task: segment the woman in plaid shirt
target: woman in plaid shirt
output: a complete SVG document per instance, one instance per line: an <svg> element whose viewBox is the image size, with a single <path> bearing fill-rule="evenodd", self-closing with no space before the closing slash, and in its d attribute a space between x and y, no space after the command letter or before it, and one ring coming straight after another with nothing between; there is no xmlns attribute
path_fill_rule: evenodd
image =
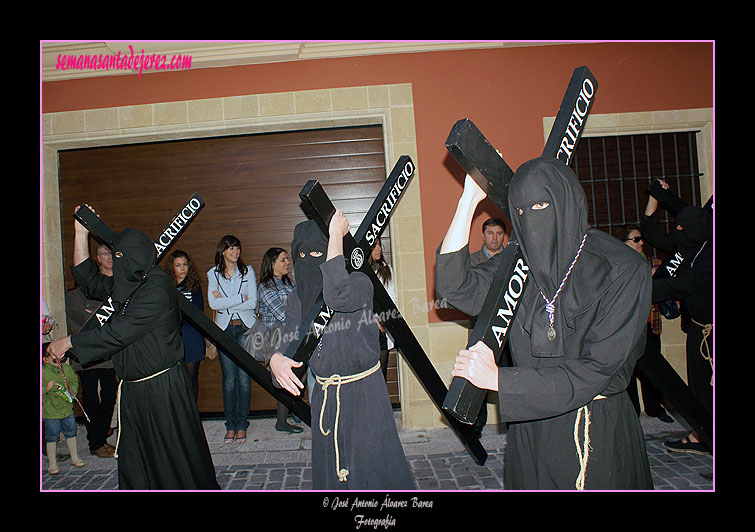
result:
<svg viewBox="0 0 755 532"><path fill-rule="evenodd" d="M287 252L281 248L274 247L267 250L263 257L261 268L261 278L258 293L258 297L260 304L259 312L263 322L268 328L280 323L285 324L285 306L288 295L295 287L293 280L289 276L290 258Z"/></svg>
<svg viewBox="0 0 755 532"><path fill-rule="evenodd" d="M261 272L261 280L258 291L259 309L260 318L266 327L282 327L285 322L285 307L288 294L295 289L294 281L289 277L290 257L283 248L273 247L266 251L262 259ZM277 420L275 428L279 431L298 433L304 431L301 427L289 424L286 419L289 411L282 403L278 402L277 407Z"/></svg>

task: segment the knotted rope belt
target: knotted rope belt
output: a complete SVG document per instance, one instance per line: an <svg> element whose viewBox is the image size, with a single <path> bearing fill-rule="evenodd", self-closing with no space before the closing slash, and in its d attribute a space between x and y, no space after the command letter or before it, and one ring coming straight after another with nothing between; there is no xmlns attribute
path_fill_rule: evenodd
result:
<svg viewBox="0 0 755 532"><path fill-rule="evenodd" d="M584 490L586 471L590 448L589 428L590 422L590 413L587 405L583 405L577 412L574 427L574 440L580 465L580 472L575 483L577 490ZM580 423L583 413L585 418L584 427L584 444L580 447L579 436L579 429ZM593 400L605 399L607 397L602 395L597 395Z"/></svg>
<svg viewBox="0 0 755 532"><path fill-rule="evenodd" d="M336 472L340 482L345 482L349 473L348 469L341 469L338 441L338 432L340 412L340 393L341 385L356 382L370 375L380 369L380 361L374 367L357 374L346 376L335 374L327 378L316 376L317 383L321 385L324 392L324 396L319 418L319 430L323 436L328 436L331 431L323 429L323 415L325 410L328 394L328 386L336 385L336 412L334 424L334 432L333 436L336 461Z"/></svg>
<svg viewBox="0 0 755 532"><path fill-rule="evenodd" d="M691 321L702 328L702 340L700 346L700 352L703 358L708 361L713 369L713 359L710 353L710 348L707 339L711 332L713 327L713 323L703 324L691 319ZM713 385L713 376L711 376L710 384ZM706 352L702 352L704 347Z"/></svg>
<svg viewBox="0 0 755 532"><path fill-rule="evenodd" d="M121 380L118 385L116 399L116 404L118 432L114 453L114 458L118 459L118 450L120 438L122 431L121 418L120 414L121 390L124 380ZM168 371L174 367L177 367L180 363L180 362L174 366L164 369L152 375L137 380L125 381L131 383L136 383L149 380Z"/></svg>

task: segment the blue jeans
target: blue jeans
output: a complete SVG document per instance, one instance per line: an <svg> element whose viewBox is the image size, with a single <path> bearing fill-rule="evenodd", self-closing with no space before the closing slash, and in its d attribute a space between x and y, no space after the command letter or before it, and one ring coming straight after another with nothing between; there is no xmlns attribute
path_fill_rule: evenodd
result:
<svg viewBox="0 0 755 532"><path fill-rule="evenodd" d="M222 388L226 431L244 431L249 427L248 416L250 411L251 389L251 379L248 374L235 364L223 351L218 351L222 374ZM248 329L243 325L229 325L224 331L241 345L242 341L242 336Z"/></svg>
<svg viewBox="0 0 755 532"><path fill-rule="evenodd" d="M65 438L72 438L77 436L77 429L76 420L73 414L61 419L44 419L45 442L52 443L58 442L60 433L62 432Z"/></svg>

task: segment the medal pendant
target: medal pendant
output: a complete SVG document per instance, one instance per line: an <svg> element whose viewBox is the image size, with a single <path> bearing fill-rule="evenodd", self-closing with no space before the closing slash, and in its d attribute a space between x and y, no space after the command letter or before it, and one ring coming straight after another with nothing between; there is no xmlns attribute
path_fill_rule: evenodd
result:
<svg viewBox="0 0 755 532"><path fill-rule="evenodd" d="M552 325L550 325L547 330L547 337L549 341L554 341L556 337L556 332Z"/></svg>

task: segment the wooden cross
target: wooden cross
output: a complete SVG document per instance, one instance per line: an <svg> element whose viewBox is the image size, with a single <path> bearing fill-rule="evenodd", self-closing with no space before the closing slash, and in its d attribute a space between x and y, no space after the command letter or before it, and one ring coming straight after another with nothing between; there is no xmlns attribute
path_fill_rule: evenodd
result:
<svg viewBox="0 0 755 532"><path fill-rule="evenodd" d="M522 259L518 243L512 233L507 247L503 250L500 265L495 274L475 327L470 335L469 347L481 340L492 350L498 363L507 340L508 324L513 321L517 311L516 305L527 281L527 266ZM513 172L469 119L463 119L455 124L446 142L447 149L504 214L508 214L507 193ZM597 82L587 67L583 66L574 71L542 155L554 157L568 165L581 135L598 86ZM659 351L646 352L638 361L636 366L660 392L664 402L687 421L703 442L712 449L712 415L692 393L689 388ZM475 387L465 379L454 376L443 408L466 424L475 422L487 392ZM687 205L655 183L648 190L674 214Z"/></svg>
<svg viewBox="0 0 755 532"><path fill-rule="evenodd" d="M185 297L179 291L178 304L183 316L205 337L209 339L261 386L307 424L311 426L311 414L309 406L299 397L295 397L274 385L269 371L253 358L248 352ZM179 236L204 204L199 194L194 194L185 207L179 212L154 241L159 258ZM85 206L78 209L74 215L91 233L111 249L117 234L86 206ZM103 325L114 311L112 299L108 299L87 321L81 330ZM187 206L195 207L191 217L183 215L188 213Z"/></svg>
<svg viewBox="0 0 755 532"><path fill-rule="evenodd" d="M204 200L199 193L194 193L171 221L160 233L154 241L157 256L155 261L156 263L188 226L205 204ZM86 206L82 206L74 213L74 217L83 225L107 247L112 251L117 234ZM81 327L80 331L86 331L104 325L110 318L115 311L114 305L111 297L107 298ZM74 359L76 353L71 352Z"/></svg>
<svg viewBox="0 0 755 532"><path fill-rule="evenodd" d="M348 233L342 239L347 272L360 271L366 274L372 282L374 290L373 302L374 310L385 319L381 321L392 337L397 348L409 365L435 405L444 415L454 432L476 463L483 465L487 457L487 453L470 427L461 423L440 409L448 390L380 280L367 260L372 247L370 233L374 234L371 212L381 212L381 197L379 196L367 216L354 236ZM327 237L329 233L328 227L335 208L318 181L309 181L299 194L306 210L310 213L320 229ZM414 167L409 158L405 156L399 160L399 168L403 164L404 171L407 175L410 167L413 174Z"/></svg>
<svg viewBox="0 0 755 532"><path fill-rule="evenodd" d="M415 174L415 166L409 156L401 156L392 170L357 230L355 240L360 243L351 253L355 255L349 259L356 263L360 263L357 269L366 263L375 242L387 226L396 206ZM289 344L285 355L297 361L307 362L314 351L325 328L331 319L333 312L324 302L321 291L310 309L302 309L302 316L297 337L300 341ZM316 181L310 180L300 192L300 199L308 188L313 188ZM306 370L306 366L293 370L300 378ZM310 201L304 201L305 210L310 208Z"/></svg>
<svg viewBox="0 0 755 532"><path fill-rule="evenodd" d="M523 258L516 235L512 232L507 245L501 253L501 258L475 326L469 338L468 348L481 340L493 351L496 362L500 363L501 355L508 339L509 325L513 322L518 310L517 306L528 281L529 268ZM503 213L510 218L508 207L508 187L514 173L485 137L469 119L462 119L454 125L445 143L449 152ZM543 152L543 156L555 157L568 165L575 148L584 128L584 123L590 111L598 84L588 67L584 66L574 70ZM487 392L475 386L466 379L454 376L443 404L444 410L465 424L473 424L477 419Z"/></svg>

